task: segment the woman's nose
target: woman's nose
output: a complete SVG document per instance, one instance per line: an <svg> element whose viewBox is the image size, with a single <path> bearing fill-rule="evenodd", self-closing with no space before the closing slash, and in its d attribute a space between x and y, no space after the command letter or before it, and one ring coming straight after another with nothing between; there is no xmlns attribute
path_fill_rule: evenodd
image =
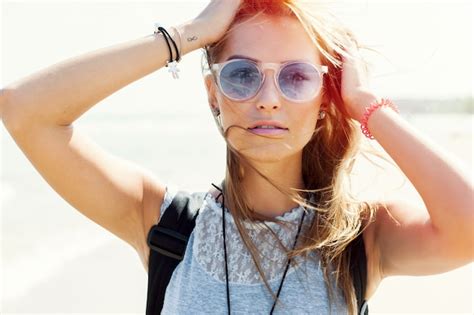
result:
<svg viewBox="0 0 474 315"><path fill-rule="evenodd" d="M264 81L258 95L256 102L256 106L260 109L264 110L265 109L272 109L272 110L280 108L282 99L278 88L275 84L275 81L273 77L274 73L271 71L267 71Z"/></svg>

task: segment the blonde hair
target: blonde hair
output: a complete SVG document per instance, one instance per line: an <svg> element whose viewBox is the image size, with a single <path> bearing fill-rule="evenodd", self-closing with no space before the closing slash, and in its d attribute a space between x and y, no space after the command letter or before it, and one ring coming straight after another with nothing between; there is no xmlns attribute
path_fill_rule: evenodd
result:
<svg viewBox="0 0 474 315"><path fill-rule="evenodd" d="M223 189L226 206L232 214L243 241L251 253L252 258L261 277L272 296L276 298L263 274L259 259L259 253L247 233L242 220L249 221L262 228L267 228L272 235L276 236L262 220L255 220L255 214L245 199L241 184L243 164L254 170L281 192L288 195L293 201L316 213L308 231L302 237L302 246L293 250L286 249L278 238L278 242L290 258L301 254L308 258L308 253L315 250L319 251L325 282L329 290L329 300L333 299L332 285L330 285L330 275L335 274L336 286L342 289L350 314L357 314L357 301L350 271L350 258L346 247L366 229L362 224L373 220L376 210L376 205L356 200L350 193L347 185L352 168L360 148L361 133L355 122L349 117L340 94L341 80L342 56L349 58L344 49L349 43L355 43L358 48L362 47L350 31L322 7L309 5L295 0L271 1L253 0L243 2L224 37L204 49L204 57L207 64L203 64L203 71L210 69L212 64L217 62L225 46L227 35L240 24L258 15L263 14L273 17L284 16L298 19L320 52L321 64L329 66L328 74L324 79L322 92L327 98L326 117L318 122L313 136L303 149L302 173L305 189L300 189L279 186L262 173L229 143L227 137L230 127L244 128L237 126L231 126L226 130L220 129L227 144L227 155L225 180ZM313 193L316 198L313 203L304 198L306 193Z"/></svg>

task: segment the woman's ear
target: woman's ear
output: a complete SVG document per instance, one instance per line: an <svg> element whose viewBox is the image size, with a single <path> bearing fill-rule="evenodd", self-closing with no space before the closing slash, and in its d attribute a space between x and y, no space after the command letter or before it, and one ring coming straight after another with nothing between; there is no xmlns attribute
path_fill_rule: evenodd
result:
<svg viewBox="0 0 474 315"><path fill-rule="evenodd" d="M220 113L220 109L217 100L217 88L212 74L205 74L204 78L206 89L208 96L208 100L209 106L219 131L224 138L225 136L224 131L222 125Z"/></svg>
<svg viewBox="0 0 474 315"><path fill-rule="evenodd" d="M206 74L204 77L205 85L208 96L208 102L211 110L214 115L219 115L219 109L217 104L216 93L216 88L214 80L212 74Z"/></svg>
<svg viewBox="0 0 474 315"><path fill-rule="evenodd" d="M206 89L208 93L208 94L214 90L214 79L212 74L210 73L208 73L204 75L204 81Z"/></svg>
<svg viewBox="0 0 474 315"><path fill-rule="evenodd" d="M214 116L214 117L218 117L220 114L220 110L218 106L217 106L213 103L209 103L210 108Z"/></svg>
<svg viewBox="0 0 474 315"><path fill-rule="evenodd" d="M320 109L321 110L326 110L328 106L329 102L329 98L327 94L323 92L321 100Z"/></svg>

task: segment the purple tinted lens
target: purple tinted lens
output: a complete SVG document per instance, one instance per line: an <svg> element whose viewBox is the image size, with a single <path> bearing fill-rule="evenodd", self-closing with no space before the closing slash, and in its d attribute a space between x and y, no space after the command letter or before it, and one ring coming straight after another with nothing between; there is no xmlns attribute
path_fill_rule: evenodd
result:
<svg viewBox="0 0 474 315"><path fill-rule="evenodd" d="M299 62L295 63L289 64L282 69L278 78L278 83L283 94L291 100L300 101L304 101L311 100L319 90L321 85L321 78L317 69L309 63L304 63Z"/></svg>
<svg viewBox="0 0 474 315"><path fill-rule="evenodd" d="M248 98L254 95L258 89L262 80L261 75L256 65L250 62L242 60L236 60L227 64L221 69L220 76L220 83L222 91L229 97L231 98L240 100Z"/></svg>

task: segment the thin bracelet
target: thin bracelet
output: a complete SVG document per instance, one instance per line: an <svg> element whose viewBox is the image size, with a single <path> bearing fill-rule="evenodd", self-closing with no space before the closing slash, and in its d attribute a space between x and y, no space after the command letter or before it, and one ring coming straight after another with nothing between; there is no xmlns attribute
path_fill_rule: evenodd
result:
<svg viewBox="0 0 474 315"><path fill-rule="evenodd" d="M361 121L361 125L360 125L362 132L366 137L370 139L374 139L374 137L370 132L368 128L368 120L372 113L379 108L383 106L387 106L391 108L396 112L399 113L398 107L389 99L381 98L380 102L376 100L372 102L369 106L365 108L365 112Z"/></svg>
<svg viewBox="0 0 474 315"><path fill-rule="evenodd" d="M167 38L165 34L159 30L161 26L157 23L155 23L155 28L156 28L154 32L155 35L161 33L165 40L168 47L169 53L169 62L172 62L172 54L171 47Z"/></svg>
<svg viewBox="0 0 474 315"><path fill-rule="evenodd" d="M179 50L177 50L177 57L176 62L179 62L181 60L182 44L181 34L180 33L176 27L172 26L171 28L177 33L177 35L179 43Z"/></svg>
<svg viewBox="0 0 474 315"><path fill-rule="evenodd" d="M179 59L179 55L178 46L176 46L176 43L171 36L169 32L162 27L161 26L157 28L164 34L166 34L166 35L173 45L174 49L176 53L176 58L177 59L173 60L177 62ZM173 62L172 58L170 62Z"/></svg>
<svg viewBox="0 0 474 315"><path fill-rule="evenodd" d="M155 34L160 33L162 34L164 39L165 39L169 51L170 57L169 61L166 62L166 67L170 68L169 69L168 72L170 72L175 80L179 78L178 72L180 71L177 66L177 60L173 61L173 57L171 47L169 41L171 41L174 47L175 51L177 55L177 59L179 62L180 57L178 49L176 44L167 31L162 27L161 27L159 23L155 23Z"/></svg>

